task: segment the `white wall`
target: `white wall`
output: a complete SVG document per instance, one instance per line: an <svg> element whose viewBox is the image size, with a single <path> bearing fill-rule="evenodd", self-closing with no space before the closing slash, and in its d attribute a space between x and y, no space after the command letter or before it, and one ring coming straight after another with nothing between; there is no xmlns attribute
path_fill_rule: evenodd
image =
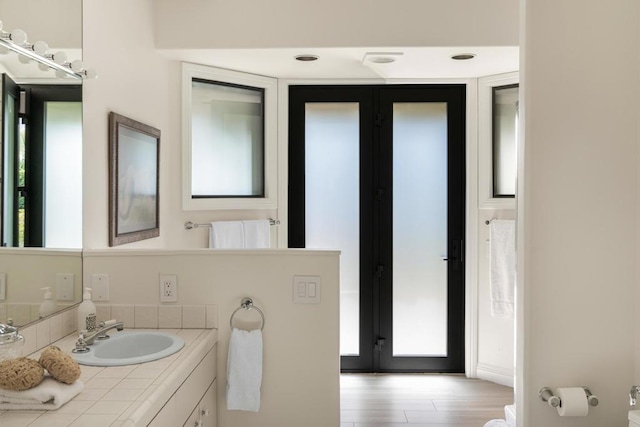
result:
<svg viewBox="0 0 640 427"><path fill-rule="evenodd" d="M131 244L126 247L151 248L194 248L207 246L208 236L206 229L186 231L183 226L186 221L201 223L215 220L277 218L277 211L213 211L183 212L181 198L181 74L179 62L167 60L155 51L153 32L154 0L131 1L115 0L107 2L87 1L83 3L84 34L83 47L84 62L98 71L98 79L85 81L83 88L83 129L84 147L83 156L84 248L106 248L108 244L108 112L113 111L161 130L160 178L160 237Z"/></svg>
<svg viewBox="0 0 640 427"><path fill-rule="evenodd" d="M214 304L218 306L218 419L220 427L261 427L266 426L291 427L304 426L327 427L339 425L339 342L338 338L339 318L338 302L339 274L339 253L333 251L280 250L256 251L221 251L201 250L179 251L87 251L84 255L84 281L88 284L93 273L109 273L110 304L159 304L159 274L177 274L179 305L193 305ZM226 410L225 387L230 315L240 304L241 298L249 296L265 314L262 395L261 407L258 413ZM293 304L293 275L316 275L321 277L321 304ZM252 318L248 313L238 313L239 320Z"/></svg>
<svg viewBox="0 0 640 427"><path fill-rule="evenodd" d="M184 0L179 2L168 0L156 0L157 46L162 49L320 47L404 46L516 46L518 42L517 2L510 0L429 0L403 0L401 5L384 0L351 1L331 0L317 2L290 0L271 0L258 2L249 0L226 0L214 1Z"/></svg>
<svg viewBox="0 0 640 427"><path fill-rule="evenodd" d="M628 391L634 377L635 292L638 286L637 264L638 190L638 104L640 67L639 54L639 7L636 1L614 0L603 2L522 0L523 22L521 52L521 81L523 89L524 143L520 148L519 215L518 303L519 317L517 395L520 426L567 426L594 427L627 425ZM592 410L588 418L562 419L537 397L540 387L587 385L600 397L600 405Z"/></svg>

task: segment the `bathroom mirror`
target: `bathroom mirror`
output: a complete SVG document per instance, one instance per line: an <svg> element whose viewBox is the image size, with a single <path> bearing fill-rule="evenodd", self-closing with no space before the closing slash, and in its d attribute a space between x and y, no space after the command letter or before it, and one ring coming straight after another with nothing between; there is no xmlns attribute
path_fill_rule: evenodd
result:
<svg viewBox="0 0 640 427"><path fill-rule="evenodd" d="M13 88L16 101L14 112L9 111L7 100L11 100L7 91L1 93L3 126L7 123L7 113L19 114L19 97L28 98L26 103L32 110L37 103L42 125L35 130L26 131L20 123L14 131L18 142L13 148L0 137L0 160L3 182L1 194L0 226L2 237L0 252L0 323L12 318L19 327L38 319L40 306L44 298L43 287L50 287L57 311L79 302L82 291L82 100L81 81L68 77L61 77L54 71L32 61L27 63L14 52L0 49L0 72L7 83L3 86ZM82 0L0 0L0 19L3 31L22 30L26 33L28 42L45 41L49 47L48 53L64 52L68 60L82 59ZM68 282L73 277L73 290L60 295L56 286ZM31 176L30 184L25 185L24 175ZM24 169L30 164L32 173L26 175ZM30 135L26 144L22 140L28 131ZM25 144L31 152L25 156Z"/></svg>

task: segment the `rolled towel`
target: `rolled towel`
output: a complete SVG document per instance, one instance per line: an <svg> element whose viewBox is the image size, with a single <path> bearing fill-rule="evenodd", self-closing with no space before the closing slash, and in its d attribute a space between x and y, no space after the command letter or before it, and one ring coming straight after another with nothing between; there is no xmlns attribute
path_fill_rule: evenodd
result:
<svg viewBox="0 0 640 427"><path fill-rule="evenodd" d="M80 381L76 381L71 384L64 384L57 381L50 376L46 376L44 380L37 386L33 388L21 391L13 391L0 389L0 410L52 410L57 409L79 394L84 389L84 384Z"/></svg>

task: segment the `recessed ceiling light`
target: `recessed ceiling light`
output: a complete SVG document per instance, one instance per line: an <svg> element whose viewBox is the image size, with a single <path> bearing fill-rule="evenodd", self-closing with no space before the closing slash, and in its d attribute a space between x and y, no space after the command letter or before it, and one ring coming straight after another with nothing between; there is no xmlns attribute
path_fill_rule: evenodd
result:
<svg viewBox="0 0 640 427"><path fill-rule="evenodd" d="M401 52L366 52L363 58L363 63L369 62L379 64L386 64L395 62L395 61L404 54Z"/></svg>
<svg viewBox="0 0 640 427"><path fill-rule="evenodd" d="M461 54L452 55L451 58L451 59L456 60L469 60L475 58L476 55L472 53L465 53Z"/></svg>
<svg viewBox="0 0 640 427"><path fill-rule="evenodd" d="M301 55L294 56L296 60L304 62L310 62L315 61L319 59L319 56L310 54L301 54Z"/></svg>

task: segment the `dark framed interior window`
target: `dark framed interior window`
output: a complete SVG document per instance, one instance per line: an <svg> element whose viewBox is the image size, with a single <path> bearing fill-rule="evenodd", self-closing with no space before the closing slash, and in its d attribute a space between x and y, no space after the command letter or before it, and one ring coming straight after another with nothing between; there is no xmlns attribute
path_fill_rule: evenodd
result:
<svg viewBox="0 0 640 427"><path fill-rule="evenodd" d="M516 189L517 158L516 152L518 125L519 87L518 83L513 85L497 86L492 88L492 152L493 198L514 198Z"/></svg>

